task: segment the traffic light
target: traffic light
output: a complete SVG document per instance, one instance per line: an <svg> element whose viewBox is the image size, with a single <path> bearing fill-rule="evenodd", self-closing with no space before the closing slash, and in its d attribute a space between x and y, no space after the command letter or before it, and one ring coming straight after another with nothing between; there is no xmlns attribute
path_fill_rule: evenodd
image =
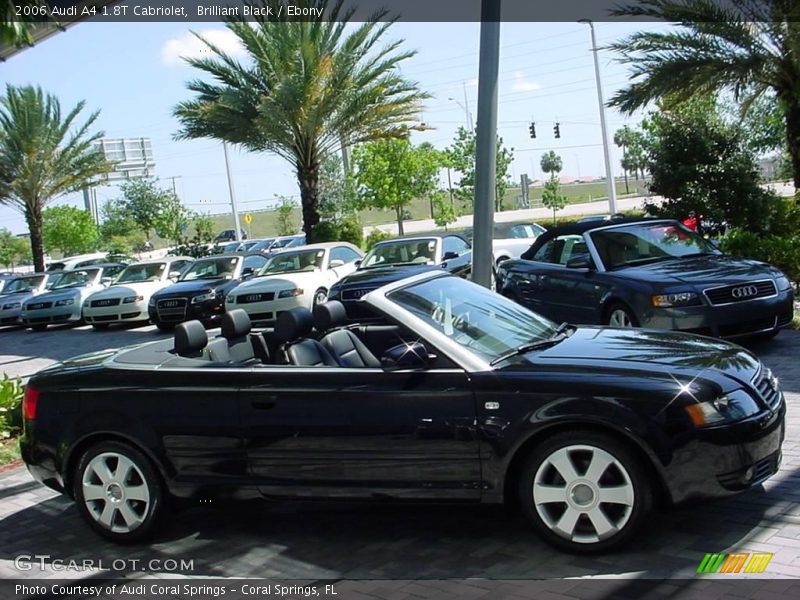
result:
<svg viewBox="0 0 800 600"><path fill-rule="evenodd" d="M560 138L560 123L556 122L553 128L555 138Z"/></svg>
<svg viewBox="0 0 800 600"><path fill-rule="evenodd" d="M531 139L535 139L536 135L535 122L531 122L529 129Z"/></svg>

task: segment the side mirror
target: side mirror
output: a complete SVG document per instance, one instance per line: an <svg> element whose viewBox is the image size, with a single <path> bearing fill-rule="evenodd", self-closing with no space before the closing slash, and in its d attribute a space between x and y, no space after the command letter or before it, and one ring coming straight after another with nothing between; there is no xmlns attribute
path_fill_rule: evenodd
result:
<svg viewBox="0 0 800 600"><path fill-rule="evenodd" d="M413 370L421 370L428 367L429 361L427 350L423 344L419 342L412 342L414 343L401 344L388 349L381 358L381 368L386 371Z"/></svg>
<svg viewBox="0 0 800 600"><path fill-rule="evenodd" d="M343 266L345 264L343 260L339 259L334 259L330 261L329 266L332 269Z"/></svg>
<svg viewBox="0 0 800 600"><path fill-rule="evenodd" d="M566 268L577 269L588 269L592 267L592 263L590 257L584 254L569 259L566 264Z"/></svg>
<svg viewBox="0 0 800 600"><path fill-rule="evenodd" d="M459 257L460 256L458 252L450 251L444 253L443 257L443 261L451 260Z"/></svg>
<svg viewBox="0 0 800 600"><path fill-rule="evenodd" d="M242 278L250 277L254 274L255 270L251 267L245 267L242 272Z"/></svg>
<svg viewBox="0 0 800 600"><path fill-rule="evenodd" d="M362 259L357 259L359 260L354 261L354 264L356 268L360 267L361 263L362 263Z"/></svg>

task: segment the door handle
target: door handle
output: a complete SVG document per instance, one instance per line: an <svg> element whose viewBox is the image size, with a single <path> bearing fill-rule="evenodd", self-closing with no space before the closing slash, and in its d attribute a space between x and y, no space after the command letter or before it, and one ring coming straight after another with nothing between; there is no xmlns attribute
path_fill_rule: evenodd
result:
<svg viewBox="0 0 800 600"><path fill-rule="evenodd" d="M261 400L257 401L252 401L251 404L252 407L258 410L268 410L273 408L276 406L276 402L273 400Z"/></svg>

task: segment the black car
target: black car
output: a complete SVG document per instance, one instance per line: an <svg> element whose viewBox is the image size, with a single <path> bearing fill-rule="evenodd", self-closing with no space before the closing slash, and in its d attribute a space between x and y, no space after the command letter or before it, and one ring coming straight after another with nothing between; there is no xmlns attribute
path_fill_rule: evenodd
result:
<svg viewBox="0 0 800 600"><path fill-rule="evenodd" d="M670 329L726 338L773 335L791 323L793 315L793 293L790 281L780 270L765 263L726 256L717 247L677 221L652 219L627 219L610 222L576 224L555 228L542 235L520 259L507 261L497 268L497 291L558 322Z"/></svg>
<svg viewBox="0 0 800 600"><path fill-rule="evenodd" d="M469 243L462 235L450 234L396 238L377 243L367 253L356 271L332 285L328 293L328 299L341 301L346 308L348 316L354 320L365 319L376 316L371 314L368 306L361 305L358 301L368 292L391 282L425 271L444 269L453 274L467 278L471 276L472 251Z"/></svg>
<svg viewBox="0 0 800 600"><path fill-rule="evenodd" d="M237 239L235 229L227 229L222 231L212 240L214 244L234 241ZM240 229L240 240L247 240L247 233L244 229Z"/></svg>
<svg viewBox="0 0 800 600"><path fill-rule="evenodd" d="M151 319L160 330L169 330L179 323L189 320L197 319L208 325L218 322L224 312L226 294L244 280L253 276L269 259L258 253L251 254L233 254L217 255L196 260L180 277L176 283L153 294L148 305L148 312Z"/></svg>
<svg viewBox="0 0 800 600"><path fill-rule="evenodd" d="M485 288L439 270L401 280L367 294L363 300L389 324L346 326L344 307L337 301L282 312L273 331L252 332L245 312L236 309L224 315L220 336L209 340L201 322L179 324L174 338L75 358L41 371L30 380L23 400L22 457L36 480L71 496L91 528L114 541L135 541L153 533L172 496L193 499L256 495L271 498L319 499L328 498L495 503L517 499L526 517L547 541L573 551L605 550L628 542L656 499L667 504L727 495L754 487L778 471L784 434L785 402L776 378L754 355L732 343L674 332L558 325Z"/></svg>

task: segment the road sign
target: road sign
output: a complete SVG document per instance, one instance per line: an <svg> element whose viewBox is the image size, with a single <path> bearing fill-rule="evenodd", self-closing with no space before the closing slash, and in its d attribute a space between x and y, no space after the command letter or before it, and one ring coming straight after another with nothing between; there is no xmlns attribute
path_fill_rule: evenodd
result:
<svg viewBox="0 0 800 600"><path fill-rule="evenodd" d="M246 214L244 217L245 222L249 225L250 224L252 223L252 215L250 214Z"/></svg>

